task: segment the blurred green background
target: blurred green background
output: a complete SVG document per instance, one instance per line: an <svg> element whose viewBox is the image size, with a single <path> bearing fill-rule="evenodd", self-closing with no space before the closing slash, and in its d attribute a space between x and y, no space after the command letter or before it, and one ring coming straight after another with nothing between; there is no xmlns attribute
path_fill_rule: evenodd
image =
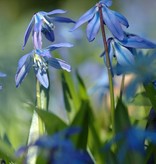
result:
<svg viewBox="0 0 156 164"><path fill-rule="evenodd" d="M24 52L22 48L24 33L29 22L34 13L42 10L46 11L50 11L58 8L63 9L68 11L67 14L61 16L67 16L75 20L77 20L83 13L94 5L98 1L94 0L36 0L0 0L0 71L7 74L6 78L0 79L3 89L0 93L0 136L3 137L6 133L11 143L13 143L13 147L16 148L26 143L32 113L32 111L28 109L28 104L34 104L35 100L35 78L32 70L19 88L16 88L14 78L16 71L18 61L20 57L32 50L31 40L30 38ZM103 61L99 56L103 50L100 34L93 43L88 43L85 32L85 25L74 32L70 34L69 30L73 25L59 24L55 30L59 36L56 39L56 43L61 42L68 42L72 43L76 46L68 50L64 49L59 51L60 57L70 63L73 69L71 75L74 74L75 69L78 69L88 89L94 85L98 79L102 78L103 70L104 70ZM155 42L156 42L156 18L155 20L156 12L156 0L114 0L113 2L112 9L122 13L129 21L130 27L126 30L147 38ZM51 86L51 96L49 110L54 111L61 117L65 117L65 113L61 89L60 76L60 72L53 69L50 70ZM58 52L53 54L57 56ZM93 94L90 98L93 99ZM44 43L48 45L50 43Z"/></svg>

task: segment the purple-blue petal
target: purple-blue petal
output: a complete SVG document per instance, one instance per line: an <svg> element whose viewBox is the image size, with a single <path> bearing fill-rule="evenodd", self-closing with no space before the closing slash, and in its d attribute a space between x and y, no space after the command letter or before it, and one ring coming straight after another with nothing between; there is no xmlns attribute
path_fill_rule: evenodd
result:
<svg viewBox="0 0 156 164"><path fill-rule="evenodd" d="M42 26L42 32L46 38L47 39L52 42L55 40L54 32L53 29L52 29L48 26L45 24L46 25Z"/></svg>
<svg viewBox="0 0 156 164"><path fill-rule="evenodd" d="M113 56L115 55L114 50L114 49L111 42L112 42L112 38L110 38L107 40L108 52L111 65L111 72L112 70L112 64ZM104 51L103 56L105 64L105 66L107 62L106 61L106 55ZM113 71L112 74L113 76Z"/></svg>
<svg viewBox="0 0 156 164"><path fill-rule="evenodd" d="M50 16L54 14L62 14L68 12L66 11L61 9L57 9L49 12L45 12L43 11L37 12L43 16Z"/></svg>
<svg viewBox="0 0 156 164"><path fill-rule="evenodd" d="M31 67L32 67L33 63L32 56L28 55L26 59L26 60L23 58L23 61L21 59L21 62L18 67L17 70L15 77L16 87L18 87L22 82L29 72ZM23 63L24 59L25 61L23 65L21 66L22 61Z"/></svg>
<svg viewBox="0 0 156 164"><path fill-rule="evenodd" d="M100 28L100 24L99 13L96 13L93 18L93 19L90 20L87 26L86 33L87 31L87 37L89 41L90 42L94 40Z"/></svg>
<svg viewBox="0 0 156 164"><path fill-rule="evenodd" d="M29 55L30 56L32 53L33 52L29 53L21 57L18 62L18 67L19 69L23 66L26 61Z"/></svg>
<svg viewBox="0 0 156 164"><path fill-rule="evenodd" d="M46 71L42 70L39 68L37 69L35 69L35 73L37 78L41 84L42 85L46 88L48 88L49 84L48 76Z"/></svg>
<svg viewBox="0 0 156 164"><path fill-rule="evenodd" d="M156 44L141 37L133 34L127 34L127 37L124 38L124 40L120 41L122 45L127 46L125 47L137 48L141 48L145 49L156 48Z"/></svg>
<svg viewBox="0 0 156 164"><path fill-rule="evenodd" d="M35 24L33 34L33 41L35 49L41 49L42 47L42 35L41 37L42 23L43 23L42 20L40 21L39 22Z"/></svg>
<svg viewBox="0 0 156 164"><path fill-rule="evenodd" d="M125 65L129 65L134 64L134 57L130 50L129 50L125 47L115 42L114 41L114 45L115 53L118 63L123 66Z"/></svg>
<svg viewBox="0 0 156 164"><path fill-rule="evenodd" d="M110 7L112 4L112 0L101 0L100 3L102 3L106 5L108 7Z"/></svg>
<svg viewBox="0 0 156 164"><path fill-rule="evenodd" d="M54 10L50 12L44 12L46 16L47 15L50 16L50 15L57 14L62 14L68 12L66 11L61 9L57 9L55 10Z"/></svg>
<svg viewBox="0 0 156 164"><path fill-rule="evenodd" d="M42 27L43 21L40 17L40 15L35 15L35 22L34 27L34 31L39 32L40 31Z"/></svg>
<svg viewBox="0 0 156 164"><path fill-rule="evenodd" d="M117 39L122 40L124 39L124 33L120 24L118 20L114 14L111 10L104 6L103 7L102 9L103 13L103 18L106 25L111 32Z"/></svg>
<svg viewBox="0 0 156 164"><path fill-rule="evenodd" d="M96 11L96 7L95 6L93 7L86 12L86 13L82 15L76 23L75 26L70 30L73 31L86 22L92 19Z"/></svg>
<svg viewBox="0 0 156 164"><path fill-rule="evenodd" d="M59 48L68 47L68 48L73 47L73 45L69 43L58 43L60 44L55 44L51 45L46 48L47 50L52 51Z"/></svg>
<svg viewBox="0 0 156 164"><path fill-rule="evenodd" d="M4 73L0 72L0 77L5 77L8 76Z"/></svg>
<svg viewBox="0 0 156 164"><path fill-rule="evenodd" d="M135 94L138 86L139 84L139 79L137 78L135 79L133 79L130 83L125 89L125 95L127 100L129 100L134 97Z"/></svg>
<svg viewBox="0 0 156 164"><path fill-rule="evenodd" d="M26 30L24 37L24 42L22 48L23 50L27 42L31 32L34 25L34 16L33 16Z"/></svg>
<svg viewBox="0 0 156 164"><path fill-rule="evenodd" d="M55 21L65 23L75 23L75 21L69 18L63 17L53 17L52 20Z"/></svg>
<svg viewBox="0 0 156 164"><path fill-rule="evenodd" d="M48 64L53 67L57 69L61 69L65 70L69 72L71 71L71 66L64 61L60 59L56 58L52 58L52 57L48 59Z"/></svg>
<svg viewBox="0 0 156 164"><path fill-rule="evenodd" d="M120 23L127 27L128 29L129 25L129 24L126 18L121 14L115 11L112 11Z"/></svg>

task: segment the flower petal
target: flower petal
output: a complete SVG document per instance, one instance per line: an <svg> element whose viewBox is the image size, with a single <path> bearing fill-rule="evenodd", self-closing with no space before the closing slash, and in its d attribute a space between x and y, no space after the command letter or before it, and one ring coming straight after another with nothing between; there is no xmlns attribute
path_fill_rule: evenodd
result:
<svg viewBox="0 0 156 164"><path fill-rule="evenodd" d="M96 9L95 5L94 7L93 7L86 12L86 13L82 15L76 23L75 26L69 31L73 31L86 22L92 19L95 13Z"/></svg>
<svg viewBox="0 0 156 164"><path fill-rule="evenodd" d="M0 77L5 77L8 76L4 73L0 72Z"/></svg>
<svg viewBox="0 0 156 164"><path fill-rule="evenodd" d="M66 23L75 23L75 21L69 18L63 17L53 17L52 20L54 21Z"/></svg>
<svg viewBox="0 0 156 164"><path fill-rule="evenodd" d="M46 88L48 88L49 84L48 76L46 71L41 70L40 68L35 68L37 69L34 69L36 76L40 83Z"/></svg>
<svg viewBox="0 0 156 164"><path fill-rule="evenodd" d="M127 65L135 63L134 62L134 58L133 54L130 52L131 51L121 45L115 42L114 43L115 55L116 55L118 63L121 65Z"/></svg>
<svg viewBox="0 0 156 164"><path fill-rule="evenodd" d="M110 7L112 4L112 0L101 0L100 3L102 3L106 5L108 7Z"/></svg>
<svg viewBox="0 0 156 164"><path fill-rule="evenodd" d="M129 26L129 24L126 18L121 14L115 11L112 11L117 18L119 22L128 28Z"/></svg>
<svg viewBox="0 0 156 164"><path fill-rule="evenodd" d="M96 13L93 18L94 19L91 19L87 26L87 31L86 29L87 35L87 37L89 41L90 42L94 40L96 35L97 35L98 32L100 28L100 24L99 13Z"/></svg>
<svg viewBox="0 0 156 164"><path fill-rule="evenodd" d="M43 27L42 25L42 32L46 38L47 39L52 42L55 40L54 32L53 29L52 30L49 26L48 27L45 23Z"/></svg>
<svg viewBox="0 0 156 164"><path fill-rule="evenodd" d="M41 37L42 23L43 23L42 20L40 21L39 22L35 24L33 34L33 41L35 49L41 49L42 45L42 35Z"/></svg>
<svg viewBox="0 0 156 164"><path fill-rule="evenodd" d="M36 13L35 18L34 31L37 32L39 32L41 30L43 22L43 18L42 15L37 14Z"/></svg>
<svg viewBox="0 0 156 164"><path fill-rule="evenodd" d="M65 70L69 72L71 71L71 66L68 64L63 60L56 58L49 58L48 60L48 64L53 67L57 69L61 69Z"/></svg>
<svg viewBox="0 0 156 164"><path fill-rule="evenodd" d="M31 32L34 25L34 18L33 16L26 30L24 37L24 42L22 48L23 50L27 42Z"/></svg>
<svg viewBox="0 0 156 164"><path fill-rule="evenodd" d="M136 91L140 81L139 80L138 78L134 79L130 82L130 83L125 89L125 95L127 100L129 100L133 98L134 98Z"/></svg>
<svg viewBox="0 0 156 164"><path fill-rule="evenodd" d="M111 42L112 42L113 39L111 38L110 37L107 41L108 51L111 64L112 66L112 61L114 54L114 50ZM105 65L106 63L106 57L105 50L103 54L101 54L101 58L103 55L104 59Z"/></svg>
<svg viewBox="0 0 156 164"><path fill-rule="evenodd" d="M123 39L125 40L120 41L122 45L127 46L125 47L140 48L146 49L151 48L156 48L156 44L141 37L133 34L125 34L128 36Z"/></svg>
<svg viewBox="0 0 156 164"><path fill-rule="evenodd" d="M51 45L46 48L47 49L50 51L52 51L59 48L68 47L73 47L73 45L69 43L58 43L60 44L55 44Z"/></svg>
<svg viewBox="0 0 156 164"><path fill-rule="evenodd" d="M21 57L18 62L18 67L19 69L23 66L26 61L29 55L30 56L32 53L33 52L29 53Z"/></svg>
<svg viewBox="0 0 156 164"><path fill-rule="evenodd" d="M18 87L22 82L27 75L30 70L30 69L33 64L32 56L30 55L25 56L27 55L24 56L24 57L20 59L21 61L19 63L15 77L16 87ZM21 65L24 61L24 63L21 67Z"/></svg>
<svg viewBox="0 0 156 164"><path fill-rule="evenodd" d="M45 12L47 16L48 15L49 16L55 14L62 14L68 12L66 11L61 9L58 9L54 10L50 12Z"/></svg>
<svg viewBox="0 0 156 164"><path fill-rule="evenodd" d="M110 38L107 40L108 50L108 51L111 67L110 65L111 69L110 67L112 75L113 77L114 75L112 67L112 62L114 54L114 51L111 41L114 39ZM106 62L107 64L106 60L106 56L105 51L104 52L101 56L103 56L104 62L106 66L107 66Z"/></svg>
<svg viewBox="0 0 156 164"><path fill-rule="evenodd" d="M111 32L117 39L122 40L124 39L124 33L120 24L118 20L112 11L113 10L111 10L106 7L104 5L102 9L103 13L103 18L106 25Z"/></svg>

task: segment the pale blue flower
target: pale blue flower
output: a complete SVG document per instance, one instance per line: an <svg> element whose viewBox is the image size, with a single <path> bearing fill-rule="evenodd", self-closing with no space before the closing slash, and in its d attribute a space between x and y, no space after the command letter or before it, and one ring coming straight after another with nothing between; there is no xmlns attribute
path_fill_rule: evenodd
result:
<svg viewBox="0 0 156 164"><path fill-rule="evenodd" d="M117 62L117 66L130 66L134 64L136 50L134 49L151 49L156 48L156 44L141 37L137 35L125 33L125 36L123 40L121 41L118 40L112 37L107 40L108 50L109 55L111 63L111 65L114 57L115 57ZM104 57L104 60L106 64L106 57L105 52L100 55ZM117 73L120 74L120 72Z"/></svg>
<svg viewBox="0 0 156 164"><path fill-rule="evenodd" d="M62 164L60 163L69 164L92 164L94 163L89 155L86 151L76 149L70 138L72 136L75 134L80 132L80 128L77 128L71 127L69 128L56 133L53 135L43 136L36 140L35 143L32 144L25 147L21 147L16 153L17 156L19 156L25 152L30 148L32 147L36 147L43 151L44 149L44 156L47 163L52 164Z"/></svg>
<svg viewBox="0 0 156 164"><path fill-rule="evenodd" d="M55 40L54 33L54 29L55 27L54 22L70 23L74 23L75 22L71 19L70 18L53 16L55 14L61 14L66 13L66 11L59 9L57 9L50 12L47 12L41 11L34 14L25 32L24 39L23 48L23 50L25 46L32 31L32 36L34 44L34 46L37 50L37 48L41 48L42 40L41 33L45 34L44 35L48 40L53 42Z"/></svg>
<svg viewBox="0 0 156 164"><path fill-rule="evenodd" d="M90 9L84 14L82 15L76 23L74 27L73 27L71 31L73 31L83 24L87 22L88 23L86 31L87 35L87 37L90 42L94 40L100 28L100 19L99 10L100 6L102 8L103 22L108 28L111 32L117 39L122 40L124 39L124 32L122 29L121 25L123 25L127 27L129 26L127 19L124 16L117 12L109 9L109 8L112 4L112 0L102 0Z"/></svg>
<svg viewBox="0 0 156 164"><path fill-rule="evenodd" d="M55 44L51 45L44 49L36 49L20 58L18 65L17 71L15 77L16 87L18 87L22 82L29 72L31 67L33 67L37 78L42 85L46 88L48 88L49 84L49 81L47 73L48 65L57 69L61 69L65 70L69 72L71 71L71 66L64 61L60 59L56 58L53 58L49 52L59 48L66 47L72 47L72 45L68 43L58 43L60 44Z"/></svg>
<svg viewBox="0 0 156 164"><path fill-rule="evenodd" d="M128 98L128 99L134 96L135 92L139 85L146 84L150 83L151 82L155 81L156 77L156 53L152 54L144 55L140 50L135 56L135 62L131 65L124 66L118 65L116 69L114 70L118 70L116 71L126 75L127 74L132 74L134 75L133 78L129 84L126 88L125 90L126 98Z"/></svg>
<svg viewBox="0 0 156 164"><path fill-rule="evenodd" d="M147 130L144 130L140 128L134 127L132 127L124 131L119 133L104 146L104 150L106 151L111 148L112 145L115 144L120 143L120 148L118 152L117 153L118 158L119 162L124 162L125 158L127 153L138 153L143 157L145 157L145 147L144 143L146 139L147 140L151 143L156 145L156 132L152 132Z"/></svg>

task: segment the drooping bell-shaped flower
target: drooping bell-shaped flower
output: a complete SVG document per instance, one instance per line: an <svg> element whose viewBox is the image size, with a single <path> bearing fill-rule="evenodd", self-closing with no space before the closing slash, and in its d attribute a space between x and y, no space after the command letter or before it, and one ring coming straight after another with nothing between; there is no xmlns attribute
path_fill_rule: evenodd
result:
<svg viewBox="0 0 156 164"><path fill-rule="evenodd" d="M112 37L107 40L108 50L109 55L111 63L112 63L113 58L115 57L117 61L117 64L121 66L126 66L134 64L135 53L134 55L135 48L136 49L151 49L156 48L156 44L137 35L133 34L129 34L124 32L125 34L125 36L123 40L121 41L117 40L117 39ZM104 61L106 62L105 55L106 57L105 52L100 55L104 57Z"/></svg>
<svg viewBox="0 0 156 164"><path fill-rule="evenodd" d="M73 31L77 29L78 27L87 22L88 23L86 31L88 40L90 42L94 40L100 28L100 19L99 8L102 8L103 23L107 26L110 31L117 39L122 40L124 39L124 32L121 25L123 25L127 27L129 26L127 19L121 14L117 12L110 9L109 8L112 4L112 0L100 0L95 6L90 9L80 17L74 26L71 31Z"/></svg>
<svg viewBox="0 0 156 164"><path fill-rule="evenodd" d="M48 40L53 42L55 39L54 32L55 24L54 24L55 22L70 23L74 23L74 21L72 19L64 17L52 16L56 14L61 14L66 13L66 11L59 9L57 9L50 12L47 12L41 11L34 14L25 32L24 39L23 48L23 50L25 46L32 31L32 33L33 41L36 46L34 47L36 48L41 46L38 46L42 44L42 38L41 33L44 34L44 35Z"/></svg>
<svg viewBox="0 0 156 164"><path fill-rule="evenodd" d="M22 82L29 72L31 67L33 67L37 78L42 85L46 88L48 88L49 84L49 82L47 73L48 65L57 69L61 69L65 70L69 72L71 71L71 66L64 61L60 59L56 58L53 58L49 52L59 48L66 47L72 47L72 45L68 43L61 43L59 44L55 44L51 45L44 49L36 49L20 58L18 65L17 71L15 77L16 87L18 87Z"/></svg>

